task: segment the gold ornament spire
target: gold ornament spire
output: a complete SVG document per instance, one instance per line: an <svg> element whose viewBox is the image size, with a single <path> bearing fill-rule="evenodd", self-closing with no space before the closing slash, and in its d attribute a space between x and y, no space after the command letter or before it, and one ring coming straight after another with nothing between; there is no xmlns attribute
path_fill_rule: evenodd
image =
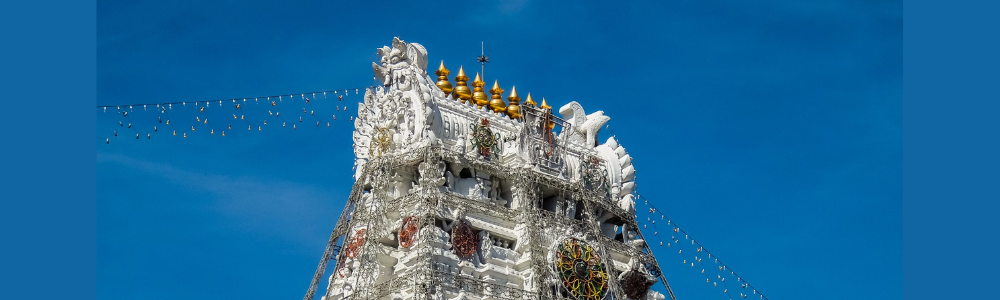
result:
<svg viewBox="0 0 1000 300"><path fill-rule="evenodd" d="M555 124L555 123L552 116L551 108L547 103L544 96L540 106L543 110L551 110L547 112L546 113L550 115L548 118L548 122L546 123L546 127L549 131L554 130Z"/></svg>
<svg viewBox="0 0 1000 300"><path fill-rule="evenodd" d="M473 83L474 88L472 97L473 101L473 104L477 105L477 108L481 108L485 106L490 102L483 88L485 84L482 80L479 74L477 72L475 79Z"/></svg>
<svg viewBox="0 0 1000 300"><path fill-rule="evenodd" d="M495 81L494 85L490 92L492 94L492 98L489 103L490 107L493 111L498 113L502 113L506 111L506 103L502 100L501 95L504 91L498 84L498 81Z"/></svg>
<svg viewBox="0 0 1000 300"><path fill-rule="evenodd" d="M506 113L510 118L515 119L520 119L522 114L519 105L521 99L518 95L516 91L516 86L512 86L511 92L508 98L509 104L506 108Z"/></svg>
<svg viewBox="0 0 1000 300"><path fill-rule="evenodd" d="M537 106L537 103L533 101L531 94L529 93L524 103L526 105L533 107Z"/></svg>
<svg viewBox="0 0 1000 300"><path fill-rule="evenodd" d="M464 68L460 65L460 69L456 77L456 82L457 86L454 88L452 96L456 99L460 99L463 104L472 99L472 92L467 85L469 78L465 75Z"/></svg>
<svg viewBox="0 0 1000 300"><path fill-rule="evenodd" d="M438 77L438 82L435 84L445 93L446 97L450 95L453 90L453 85L449 81L447 76L451 73L445 66L445 65L442 59L440 66L435 72ZM240 107L237 103L237 109Z"/></svg>

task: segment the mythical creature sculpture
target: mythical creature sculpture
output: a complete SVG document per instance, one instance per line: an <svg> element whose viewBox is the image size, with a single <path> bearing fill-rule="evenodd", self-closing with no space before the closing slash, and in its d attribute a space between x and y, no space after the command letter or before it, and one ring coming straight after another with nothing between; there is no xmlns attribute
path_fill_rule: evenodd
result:
<svg viewBox="0 0 1000 300"><path fill-rule="evenodd" d="M434 102L432 92L439 98L445 98L443 94L426 72L427 62L427 51L418 43L406 43L398 38L393 38L392 47L384 46L376 51L381 56L380 63L373 63L375 78L383 82L383 86L372 89L366 89L364 102L359 104L358 117L355 121L354 144L356 159L356 176L360 174L363 166L377 152L370 150L373 140L380 131L388 130L391 135L388 151L399 150L436 142L436 137L431 131L434 124L433 112ZM378 146L385 147L382 142Z"/></svg>
<svg viewBox="0 0 1000 300"><path fill-rule="evenodd" d="M442 161L431 162L433 161L423 161L418 166L420 178L418 181L422 189L436 189L447 181L444 176L445 168L445 163Z"/></svg>
<svg viewBox="0 0 1000 300"><path fill-rule="evenodd" d="M596 146L596 139L599 129L611 118L604 115L603 111L598 111L589 115L585 114L583 107L575 101L573 101L559 108L559 112L572 126L570 140L575 142L584 143L588 146Z"/></svg>

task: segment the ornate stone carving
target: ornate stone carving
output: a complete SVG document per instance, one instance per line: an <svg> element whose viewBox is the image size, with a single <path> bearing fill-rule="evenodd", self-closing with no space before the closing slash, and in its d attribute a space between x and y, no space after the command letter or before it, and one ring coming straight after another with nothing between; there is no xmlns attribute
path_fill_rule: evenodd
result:
<svg viewBox="0 0 1000 300"><path fill-rule="evenodd" d="M416 239L418 232L419 219L415 216L410 216L403 220L399 233L399 240L400 246L404 248L408 248L412 246Z"/></svg>
<svg viewBox="0 0 1000 300"><path fill-rule="evenodd" d="M585 114L582 105L574 101L572 101L559 109L560 114L562 114L564 119L571 123L574 130L569 133L571 136L571 141L580 143L591 147L596 146L596 139L599 129L611 118L604 116L603 111L598 111L588 115Z"/></svg>
<svg viewBox="0 0 1000 300"><path fill-rule="evenodd" d="M461 220L451 227L451 240L456 255L461 258L466 258L476 252L478 245L478 237L467 221Z"/></svg>
<svg viewBox="0 0 1000 300"><path fill-rule="evenodd" d="M356 231L349 242L345 245L344 250L344 255L348 258L355 258L361 251L365 243L366 239L366 235L367 229L363 228Z"/></svg>
<svg viewBox="0 0 1000 300"><path fill-rule="evenodd" d="M652 277L634 270L623 273L620 277L620 283L625 293L630 299L641 300L645 299L650 287L655 283L655 279L650 278Z"/></svg>
<svg viewBox="0 0 1000 300"><path fill-rule="evenodd" d="M557 250L555 266L564 288L575 298L581 300L598 300L603 299L609 288L609 279L608 270L601 258L594 248L587 243L574 238L569 238L560 243Z"/></svg>
<svg viewBox="0 0 1000 300"><path fill-rule="evenodd" d="M336 226L319 272L321 277L327 260L338 259L335 274L330 278L326 299L415 299L452 298L522 300L554 299L572 295L577 300L600 300L610 293L617 300L640 297L642 280L633 271L618 272L626 259L631 269L654 283L660 272L635 224L635 172L630 155L612 137L599 146L595 142L599 129L610 119L600 111L587 115L575 101L559 109L565 119L554 116L543 98L543 109L527 102L520 106L512 89L507 115L497 114L501 106L479 108L453 99L468 78L459 75L449 98L446 71L438 72L440 86L426 73L427 53L421 45L397 40L377 51L381 59L373 65L374 76L384 84L366 90L354 122L355 184L347 205ZM663 295L648 290L645 300L662 300ZM337 240L345 239L340 255L336 255ZM562 286L562 290L551 290L552 285Z"/></svg>

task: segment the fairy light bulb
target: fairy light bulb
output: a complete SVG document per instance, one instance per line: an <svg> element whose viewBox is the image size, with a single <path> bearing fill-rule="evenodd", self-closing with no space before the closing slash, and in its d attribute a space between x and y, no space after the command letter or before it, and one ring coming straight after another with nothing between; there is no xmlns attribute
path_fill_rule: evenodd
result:
<svg viewBox="0 0 1000 300"><path fill-rule="evenodd" d="M197 115L196 117L196 122L200 122L201 121L199 117Z"/></svg>
<svg viewBox="0 0 1000 300"><path fill-rule="evenodd" d="M183 138L186 138L186 133L183 133Z"/></svg>
<svg viewBox="0 0 1000 300"><path fill-rule="evenodd" d="M151 134L147 133L147 139L151 139Z"/></svg>
<svg viewBox="0 0 1000 300"><path fill-rule="evenodd" d="M228 124L228 129L231 130L232 128L231 124Z"/></svg>
<svg viewBox="0 0 1000 300"><path fill-rule="evenodd" d="M225 131L222 131L222 136L225 137Z"/></svg>
<svg viewBox="0 0 1000 300"><path fill-rule="evenodd" d="M191 128L191 131L195 131L195 127L193 125Z"/></svg>
<svg viewBox="0 0 1000 300"><path fill-rule="evenodd" d="M210 134L213 134L214 136L214 129L211 129Z"/></svg>
<svg viewBox="0 0 1000 300"><path fill-rule="evenodd" d="M176 130L173 131L173 136L176 136Z"/></svg>
<svg viewBox="0 0 1000 300"><path fill-rule="evenodd" d="M158 130L156 126L154 126L154 132L157 132Z"/></svg>

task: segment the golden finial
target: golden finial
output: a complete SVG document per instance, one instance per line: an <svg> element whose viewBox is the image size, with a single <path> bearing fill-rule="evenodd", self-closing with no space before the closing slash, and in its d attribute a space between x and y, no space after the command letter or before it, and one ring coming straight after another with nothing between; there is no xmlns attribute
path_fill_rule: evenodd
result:
<svg viewBox="0 0 1000 300"><path fill-rule="evenodd" d="M469 78L465 75L464 68L460 65L460 69L456 77L456 82L457 86L454 88L452 96L456 99L460 99L462 103L466 103L466 101L471 100L472 96L472 92L467 85Z"/></svg>
<svg viewBox="0 0 1000 300"><path fill-rule="evenodd" d="M519 106L520 98L516 91L516 86L512 87L510 95L508 97L509 104L506 108L506 113L510 118L515 119L521 119L521 110Z"/></svg>
<svg viewBox="0 0 1000 300"><path fill-rule="evenodd" d="M547 122L546 127L549 131L554 130L555 124L555 123L552 117L549 117ZM552 108L547 104L547 103L544 96L540 106L543 110L548 110ZM550 116L552 113L550 110L548 113Z"/></svg>
<svg viewBox="0 0 1000 300"><path fill-rule="evenodd" d="M490 102L483 88L485 84L482 80L478 72L473 83L474 88L472 97L473 101L473 104L477 105L477 108L481 108L485 106Z"/></svg>
<svg viewBox="0 0 1000 300"><path fill-rule="evenodd" d="M435 72L438 77L438 81L436 84L445 94L447 97L453 90L453 85L449 81L447 76L451 73L445 66L442 59L440 66ZM237 104L237 110L239 107Z"/></svg>
<svg viewBox="0 0 1000 300"><path fill-rule="evenodd" d="M504 90L500 88L497 81L495 81L494 85L490 92L492 94L492 98L489 103L491 109L495 112L501 113L506 111L506 103L502 100L501 95L504 91Z"/></svg>
<svg viewBox="0 0 1000 300"><path fill-rule="evenodd" d="M530 93L529 93L524 103L526 105L534 107L537 106L537 103L533 101L533 100Z"/></svg>

